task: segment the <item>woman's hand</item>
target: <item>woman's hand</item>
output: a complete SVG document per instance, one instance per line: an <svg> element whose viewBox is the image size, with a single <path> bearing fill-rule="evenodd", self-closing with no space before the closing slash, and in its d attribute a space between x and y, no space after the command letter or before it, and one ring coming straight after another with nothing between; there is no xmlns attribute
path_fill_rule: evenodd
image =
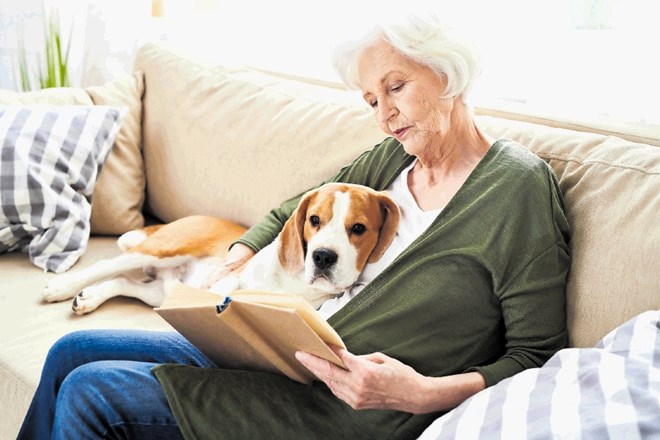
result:
<svg viewBox="0 0 660 440"><path fill-rule="evenodd" d="M333 394L355 409L389 409L419 414L452 409L472 395L485 388L485 383L482 376L475 372L443 377L429 377L421 375L408 365L381 353L356 356L344 349L333 348L348 369L343 369L333 363L304 352L297 352L296 357L300 362L329 387Z"/></svg>
<svg viewBox="0 0 660 440"><path fill-rule="evenodd" d="M202 283L201 288L205 289L209 289L217 282L221 279L229 275L234 271L246 263L251 257L255 255L255 251L246 245L240 243L236 243L231 248L221 263L219 267L213 270Z"/></svg>
<svg viewBox="0 0 660 440"><path fill-rule="evenodd" d="M335 352L346 366L347 370L325 360L304 352L297 352L296 357L299 361L329 387L336 396L347 403L354 409L393 409L415 413L420 412L419 401L419 394L423 387L424 377L408 366L395 359L380 353L375 353L362 356L356 356L344 349L336 348Z"/></svg>

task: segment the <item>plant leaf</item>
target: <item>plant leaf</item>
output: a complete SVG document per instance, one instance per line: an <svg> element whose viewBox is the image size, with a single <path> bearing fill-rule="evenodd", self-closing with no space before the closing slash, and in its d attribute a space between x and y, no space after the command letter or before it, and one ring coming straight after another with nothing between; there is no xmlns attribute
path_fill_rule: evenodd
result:
<svg viewBox="0 0 660 440"><path fill-rule="evenodd" d="M37 53L37 72L38 88L65 87L70 87L68 63L73 30L73 24L69 30L66 48L63 54L63 42L61 37L59 15L53 7L48 8L44 5L42 9L43 13L44 47L43 58ZM22 33L18 36L19 46L17 54L19 71L21 83L21 89L25 91L32 90L32 85L30 79L30 71L27 54L25 50L24 39Z"/></svg>

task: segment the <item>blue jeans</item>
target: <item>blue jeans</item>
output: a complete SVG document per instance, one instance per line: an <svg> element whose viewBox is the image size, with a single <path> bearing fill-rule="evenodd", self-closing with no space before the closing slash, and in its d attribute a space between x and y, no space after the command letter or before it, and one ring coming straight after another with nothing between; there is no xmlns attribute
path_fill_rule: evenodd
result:
<svg viewBox="0 0 660 440"><path fill-rule="evenodd" d="M43 439L153 438L164 439L182 439L181 434L159 382L151 372L152 367L161 363L176 363L202 367L216 367L213 363L178 333L122 330L89 330L75 332L64 336L52 346L46 359L39 385L23 423L18 439L38 440Z"/></svg>

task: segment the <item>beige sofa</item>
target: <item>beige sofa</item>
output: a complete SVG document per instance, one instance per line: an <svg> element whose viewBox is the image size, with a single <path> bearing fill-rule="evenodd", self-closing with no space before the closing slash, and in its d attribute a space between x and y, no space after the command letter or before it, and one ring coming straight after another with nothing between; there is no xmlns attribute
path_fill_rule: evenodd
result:
<svg viewBox="0 0 660 440"><path fill-rule="evenodd" d="M0 105L42 102L65 104L116 104L130 108L114 147L100 174L92 201L92 234L87 251L72 270L77 270L97 260L117 253L114 242L117 234L142 225L145 217L169 221L194 213L220 215L248 226L255 223L280 201L315 184L384 138L357 92L344 90L339 86L255 70L205 67L158 46L146 45L137 54L135 74L101 87L82 89L58 89L26 94L0 92ZM560 122L477 109L479 123L492 136L519 141L551 164L560 179L572 232L571 248L573 259L567 294L571 346L588 347L619 324L643 311L660 308L660 227L660 133L651 136L595 129L573 122ZM41 301L41 290L50 276L32 265L25 253L0 254L0 439L14 439L37 383L47 350L58 337L81 328L118 328L169 329L147 305L128 299L113 299L91 315L79 317L71 313L70 302L46 304Z"/></svg>

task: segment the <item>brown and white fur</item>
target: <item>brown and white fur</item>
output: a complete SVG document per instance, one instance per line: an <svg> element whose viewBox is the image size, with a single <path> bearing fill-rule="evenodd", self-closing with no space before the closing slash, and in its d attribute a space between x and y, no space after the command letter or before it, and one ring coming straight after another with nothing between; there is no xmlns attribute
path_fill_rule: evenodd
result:
<svg viewBox="0 0 660 440"><path fill-rule="evenodd" d="M332 183L306 193L275 240L251 258L238 274L221 279L210 290L225 295L236 289L257 289L301 294L317 308L323 301L348 289L355 283L367 263L378 261L391 243L399 222L399 209L387 194L359 185ZM123 252L117 257L100 261L86 268L50 278L42 294L47 302L59 301L75 297L72 307L76 314L90 313L110 298L121 295L137 298L153 307L160 306L165 295L165 283L177 280L197 288L221 260L229 246L245 232L245 228L227 220L204 216L189 216L165 225L152 226L126 233L118 238L118 245Z"/></svg>

